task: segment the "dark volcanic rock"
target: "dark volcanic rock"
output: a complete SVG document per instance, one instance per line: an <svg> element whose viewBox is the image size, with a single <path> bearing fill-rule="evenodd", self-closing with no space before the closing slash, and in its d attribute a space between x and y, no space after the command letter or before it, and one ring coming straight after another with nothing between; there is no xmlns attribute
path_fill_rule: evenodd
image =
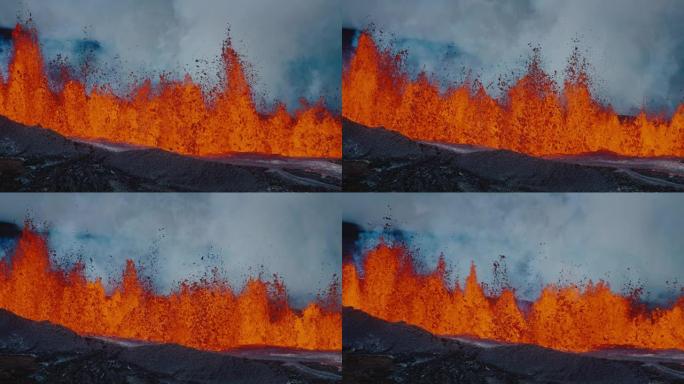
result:
<svg viewBox="0 0 684 384"><path fill-rule="evenodd" d="M417 327L401 323L389 323L368 315L364 312L344 307L343 320L343 361L344 383L499 383L516 382L517 375L508 374L478 361L474 349L454 341L437 337Z"/></svg>
<svg viewBox="0 0 684 384"><path fill-rule="evenodd" d="M0 155L10 157L35 157L40 156L49 157L53 156L62 157L69 157L79 155L86 155L92 151L85 145L72 141L66 139L62 136L52 131L37 127L28 127L14 122L4 117L0 116Z"/></svg>
<svg viewBox="0 0 684 384"><path fill-rule="evenodd" d="M368 315L364 312L350 308L345 308L343 320L343 345L344 351L362 351L366 353L383 354L393 354L411 352L444 352L451 348L459 347L457 343L439 338L420 328L403 323L390 323Z"/></svg>
<svg viewBox="0 0 684 384"><path fill-rule="evenodd" d="M106 163L127 174L152 180L164 190L190 190L223 191L255 191L268 187L264 180L259 178L258 174L247 168L236 167L187 157L159 150L151 149L137 151L108 153L106 157Z"/></svg>
<svg viewBox="0 0 684 384"><path fill-rule="evenodd" d="M131 148L112 150L99 146L70 140L52 131L38 127L26 127L0 116L0 191L72 191L76 192L99 191L335 191L341 190L339 174L304 168L295 159L279 158L275 161L251 161L242 158L235 164L225 161L188 157L156 149Z"/></svg>
<svg viewBox="0 0 684 384"><path fill-rule="evenodd" d="M579 164L568 161L544 159L504 150L453 151L439 146L414 141L398 133L381 128L369 128L343 119L343 187L345 191L433 191L437 192L460 191L539 191L562 192L637 191L684 191L684 178L678 176L673 180L672 175L665 171L660 171Z"/></svg>
<svg viewBox="0 0 684 384"><path fill-rule="evenodd" d="M190 382L213 382L220 383L227 378L231 378L230 382L235 384L262 383L277 383L290 376L291 372L281 365L248 360L226 355L208 353L175 345L161 345L159 346L145 346L124 349L118 356L120 361L138 365L147 370L164 374L181 381Z"/></svg>
<svg viewBox="0 0 684 384"><path fill-rule="evenodd" d="M90 349L89 343L83 338L66 328L45 322L37 322L29 321L0 308L0 350L7 351L11 351L15 353L35 353L40 354L45 353L50 354L62 352L80 352Z"/></svg>
<svg viewBox="0 0 684 384"><path fill-rule="evenodd" d="M620 182L617 175L610 170L586 167L549 160L540 159L509 151L498 150L471 153L459 155L454 159L454 163L463 170L492 181L492 184L506 185L513 190L528 191L549 191L553 192L568 191L598 191L615 190L619 188Z"/></svg>
<svg viewBox="0 0 684 384"><path fill-rule="evenodd" d="M561 352L531 345L507 345L483 347L433 335L419 328L402 323L390 323L373 317L361 311L344 307L343 317L343 366L345 383L543 383L573 384L588 383L642 384L657 383L681 383L684 378L681 365L674 370L666 363L625 359L614 360L579 354Z"/></svg>
<svg viewBox="0 0 684 384"><path fill-rule="evenodd" d="M636 362L614 361L575 354L561 352L530 345L515 345L513 346L502 346L483 350L478 356L479 360L509 372L520 374L533 374L536 380L543 382L589 383L647 383L651 382L649 377L641 367L640 363Z"/></svg>
<svg viewBox="0 0 684 384"><path fill-rule="evenodd" d="M355 123L348 120L344 120L343 125L343 158L346 160L379 160L391 158L418 158L427 155L436 155L440 152L436 149L431 150L398 133L381 128L377 129L370 129Z"/></svg>
<svg viewBox="0 0 684 384"><path fill-rule="evenodd" d="M323 383L334 382L339 375L331 374L334 368L318 370L293 363L292 357L287 361L249 359L224 354L201 351L174 345L155 345L125 346L97 339L80 336L66 328L45 322L36 322L22 318L4 310L0 310L0 383L123 383L131 384L136 383L217 383Z"/></svg>

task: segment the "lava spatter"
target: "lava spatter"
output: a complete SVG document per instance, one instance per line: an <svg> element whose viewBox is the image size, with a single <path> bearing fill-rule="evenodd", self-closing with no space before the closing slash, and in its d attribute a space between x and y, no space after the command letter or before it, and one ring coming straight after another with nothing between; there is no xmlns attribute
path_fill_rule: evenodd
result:
<svg viewBox="0 0 684 384"><path fill-rule="evenodd" d="M32 320L45 320L65 326L80 334L133 339L162 343L173 343L199 349L219 351L246 346L270 346L322 350L339 350L341 346L341 311L330 303L338 302L335 297L322 297L299 310L289 306L285 284L277 278L270 282L257 278L250 278L242 289L235 290L225 281L218 278L181 283L169 294L158 294L140 277L133 261L128 261L118 284L109 293L100 280L91 281L86 278L84 263L78 263L70 269L59 268L50 259L48 245L44 237L37 233L27 224L23 230L14 253L0 262L0 307ZM337 289L330 289L326 295L338 295Z"/></svg>
<svg viewBox="0 0 684 384"><path fill-rule="evenodd" d="M362 310L373 316L392 322L402 321L419 326L435 334L448 335L465 335L516 343L529 343L564 351L582 352L617 346L656 349L684 349L684 296L679 297L669 308L648 309L633 298L614 293L606 282L561 286L548 284L528 309L522 310L513 288L506 288L497 293L488 293L478 281L476 269L473 264L464 285L448 283L445 261L442 257L434 270L423 273L417 271L413 254L404 246L383 243L366 252L360 268L350 262L343 266L343 305Z"/></svg>
<svg viewBox="0 0 684 384"><path fill-rule="evenodd" d="M149 79L128 87L133 89L125 98L115 94L107 84L102 84L87 92L85 83L69 76L67 71L63 71L63 78L57 90L50 84L35 27L18 24L12 34L13 43L7 78L0 79L0 114L24 125L39 125L71 138L105 141L158 148L186 155L201 156L227 155L237 153L254 153L295 157L341 158L341 121L321 103L303 106L291 114L281 102L270 112L258 111L252 93L252 87L245 73L244 65L227 38L222 51L223 81L208 94L188 75L181 81L173 81L162 77L156 86Z"/></svg>
<svg viewBox="0 0 684 384"><path fill-rule="evenodd" d="M601 104L591 93L590 80L583 61L576 50L570 57L564 82L561 87L541 69L538 50L531 59L526 74L509 87L499 99L489 96L482 84L476 81L452 86L443 91L428 73L420 73L414 80L404 68L404 56L395 54L389 49L381 49L368 32L362 32L358 40L358 45L343 74L343 117L369 127L382 127L396 131L415 140L474 145L511 150L536 156L574 155L600 151L607 151L622 155L640 157L667 156L684 157L684 105L680 105L670 119L650 116L643 110L634 118L619 116L611 107Z"/></svg>

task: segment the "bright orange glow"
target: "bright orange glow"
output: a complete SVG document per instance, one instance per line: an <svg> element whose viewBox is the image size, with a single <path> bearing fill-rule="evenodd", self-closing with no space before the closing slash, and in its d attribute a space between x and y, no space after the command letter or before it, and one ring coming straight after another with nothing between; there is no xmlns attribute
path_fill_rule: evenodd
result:
<svg viewBox="0 0 684 384"><path fill-rule="evenodd" d="M448 286L446 275L446 265L442 257L434 270L427 273L417 273L411 253L405 247L382 244L365 254L362 273L352 263L343 266L343 305L357 308L377 317L394 322L402 321L419 326L435 334L454 335L466 335L508 342L531 343L560 350L580 352L613 346L624 346L654 349L684 349L684 295L672 307L648 310L631 298L613 293L605 282L588 283L584 287L547 285L527 313L520 309L513 290L505 289L499 294L487 295L477 279L476 268L472 266L463 288L458 285Z"/></svg>
<svg viewBox="0 0 684 384"><path fill-rule="evenodd" d="M159 148L182 154L205 156L245 152L303 157L341 158L341 124L339 118L332 115L321 103L303 107L291 115L281 103L274 111L264 114L257 111L252 92L239 56L228 39L224 45L222 56L225 73L224 84L216 88L207 96L188 74L183 81L171 81L162 77L159 85L154 87L149 79L134 87L129 97L118 97L109 86L100 86L89 93L82 82L67 78L60 90L54 91L49 85L36 31L33 27L17 25L13 33L13 46L7 79L0 79L0 114L25 125L39 125L71 138L103 140Z"/></svg>
<svg viewBox="0 0 684 384"><path fill-rule="evenodd" d="M562 89L541 69L538 52L531 61L526 75L513 84L499 101L487 94L481 83L474 82L452 87L442 92L437 83L422 72L414 81L403 68L403 56L379 48L370 35L364 31L358 41L358 46L343 75L343 117L370 127L384 127L401 133L416 140L478 145L511 150L538 156L608 151L629 156L684 156L684 104L679 106L671 119L667 120L648 116L643 110L635 119L620 118L610 107L603 106L592 96L584 63L577 52L571 56Z"/></svg>
<svg viewBox="0 0 684 384"><path fill-rule="evenodd" d="M341 350L341 312L333 306L339 293L335 284L331 285L328 295L298 311L289 306L285 286L277 277L272 283L252 277L240 291L234 291L227 282L218 279L206 280L199 283L183 283L169 295L157 295L140 278L133 262L129 260L120 282L111 293L107 293L101 281L87 281L82 263L69 270L60 270L50 260L48 247L44 238L26 226L12 257L0 261L0 306L20 316L35 320L45 320L65 326L81 334L135 339L164 343L174 343L204 350L222 350L251 345L262 345L321 350Z"/></svg>

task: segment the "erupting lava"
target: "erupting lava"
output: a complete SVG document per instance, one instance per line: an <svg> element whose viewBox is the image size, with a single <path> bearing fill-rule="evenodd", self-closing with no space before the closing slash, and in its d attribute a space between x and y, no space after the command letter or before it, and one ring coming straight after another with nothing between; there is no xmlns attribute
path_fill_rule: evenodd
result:
<svg viewBox="0 0 684 384"><path fill-rule="evenodd" d="M393 322L402 321L419 326L435 334L468 335L507 342L532 343L560 350L580 352L615 346L624 346L654 349L684 349L684 295L672 307L649 310L635 299L612 293L606 282L590 283L583 287L547 285L527 312L520 309L513 289L504 289L500 294L487 294L477 280L476 269L472 266L463 289L457 282L454 287L449 287L445 261L441 257L435 270L428 273L417 273L412 254L404 247L381 244L366 254L361 272L350 262L343 266L343 305L357 308L377 317Z"/></svg>
<svg viewBox="0 0 684 384"><path fill-rule="evenodd" d="M670 120L647 116L643 110L635 119L619 117L610 107L604 106L594 99L590 91L590 81L585 69L586 65L577 52L571 56L562 89L541 69L539 56L535 55L529 65L527 74L510 87L500 100L492 98L478 81L451 87L445 91L424 72L413 81L405 69L402 55L394 55L390 49L381 51L368 33L363 32L358 41L358 46L343 75L343 117L370 127L385 127L417 140L476 145L511 150L538 156L572 154L600 151L608 151L627 156L673 156L684 157L684 104L680 105Z"/></svg>
<svg viewBox="0 0 684 384"><path fill-rule="evenodd" d="M184 81L172 81L162 77L159 85L154 87L149 79L134 88L128 97L116 96L109 86L98 86L89 93L83 82L68 75L66 69L59 85L49 83L35 28L17 25L13 32L13 48L6 80L0 76L0 114L22 124L43 126L68 137L115 142L160 148L182 154L205 156L245 152L303 157L341 158L341 125L338 117L334 116L321 104L302 107L292 116L281 103L269 114L257 112L251 89L238 54L232 47L229 39L225 42L222 54L225 73L221 84L205 96L201 87L186 74Z"/></svg>
<svg viewBox="0 0 684 384"><path fill-rule="evenodd" d="M337 350L341 349L341 314L337 304L337 290L334 283L326 297L298 312L288 305L286 289L281 281L267 282L252 278L240 292L234 292L226 282L219 279L197 283L183 283L169 295L156 294L142 282L132 261L128 261L121 282L110 294L106 293L101 281L87 281L82 263L69 270L59 270L50 260L46 240L26 225L13 256L0 261L0 306L21 316L35 320L44 320L63 325L81 334L126 338L165 343L173 343L206 350L222 350L251 345L264 345L306 349Z"/></svg>

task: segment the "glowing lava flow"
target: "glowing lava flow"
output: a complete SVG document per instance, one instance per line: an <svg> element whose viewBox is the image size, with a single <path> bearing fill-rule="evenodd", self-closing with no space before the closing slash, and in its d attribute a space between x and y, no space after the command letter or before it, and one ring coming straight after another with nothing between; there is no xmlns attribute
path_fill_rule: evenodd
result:
<svg viewBox="0 0 684 384"><path fill-rule="evenodd" d="M250 279L241 291L235 293L225 281L216 280L193 284L183 283L169 295L158 295L143 284L132 261L128 261L120 283L110 294L106 293L101 281L88 281L84 274L84 266L80 264L67 271L58 269L50 262L46 240L25 226L13 257L0 261L0 306L21 316L35 320L44 320L63 325L81 334L126 338L165 343L173 343L206 350L221 350L250 345L263 345L320 350L341 350L341 312L332 306L338 292L332 284L328 297L309 305L301 311L294 310L288 304L286 291L282 281L266 282L259 279Z"/></svg>
<svg viewBox="0 0 684 384"><path fill-rule="evenodd" d="M620 118L610 107L603 106L592 97L584 62L576 52L571 56L562 89L541 69L538 54L530 61L527 74L512 85L500 100L490 97L479 82L452 87L442 92L437 83L422 72L414 81L403 68L403 57L379 48L368 33L363 32L358 41L358 46L343 75L343 117L370 127L383 127L397 131L416 140L478 145L511 150L538 156L607 151L629 156L684 156L684 104L680 105L670 120L649 117L643 110L635 119Z"/></svg>
<svg viewBox="0 0 684 384"><path fill-rule="evenodd" d="M103 140L159 148L187 155L223 155L238 152L246 152L304 157L341 158L341 123L321 103L301 108L292 116L281 103L271 114L258 113L241 60L228 39L224 45L222 56L225 71L223 84L205 96L200 86L187 75L183 81L171 81L162 77L159 85L154 87L149 79L133 89L130 96L123 98L114 94L108 86L100 86L88 93L82 81L65 76L57 91L50 87L35 28L17 25L13 32L13 49L10 60L7 79L0 78L0 114L25 125L41 125L68 137Z"/></svg>
<svg viewBox="0 0 684 384"><path fill-rule="evenodd" d="M456 335L468 335L508 342L531 343L560 350L581 352L612 346L625 346L654 349L684 349L684 295L670 308L648 310L633 299L613 293L605 282L589 283L584 287L547 285L528 311L523 312L518 305L514 291L507 289L496 295L487 295L477 280L476 270L473 265L463 288L458 285L448 287L444 258L440 260L434 271L423 274L416 271L412 254L403 247L382 244L365 254L362 273L350 262L343 266L343 305L357 308L377 317L393 322L402 321L419 326L435 334Z"/></svg>

